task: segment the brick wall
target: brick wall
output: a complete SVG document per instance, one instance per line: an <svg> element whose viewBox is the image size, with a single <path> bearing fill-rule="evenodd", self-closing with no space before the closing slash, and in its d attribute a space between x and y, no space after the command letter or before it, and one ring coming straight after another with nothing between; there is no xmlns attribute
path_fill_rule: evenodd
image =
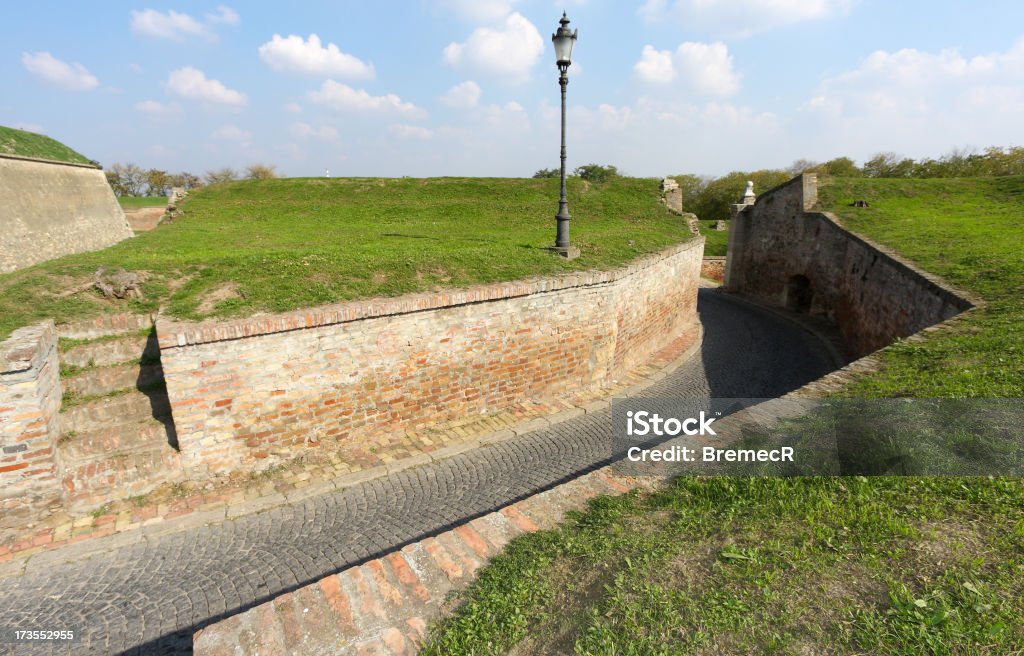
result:
<svg viewBox="0 0 1024 656"><path fill-rule="evenodd" d="M920 270L887 249L843 228L833 215L817 211L817 180L815 174L804 174L760 196L754 205L744 208L732 222L725 276L726 289L770 303L826 318L835 323L856 355L864 355L959 313L972 306L964 294L951 291L938 278Z"/></svg>
<svg viewBox="0 0 1024 656"><path fill-rule="evenodd" d="M0 155L0 249L0 272L7 272L68 254L101 249L133 236L124 214L112 192L102 170L93 167L27 159Z"/></svg>
<svg viewBox="0 0 1024 656"><path fill-rule="evenodd" d="M0 345L0 509L6 512L31 506L36 500L45 503L59 494L55 453L59 431L59 411L61 400L56 335L52 321L17 330Z"/></svg>
<svg viewBox="0 0 1024 656"><path fill-rule="evenodd" d="M499 411L526 399L601 386L680 334L697 331L696 294L704 239L695 239L614 271L577 273L551 278L479 286L464 290L366 301L229 322L192 324L157 321L158 340L183 463L191 476L263 468L294 455L302 446L322 446L345 456L369 452L406 434L466 416Z"/></svg>

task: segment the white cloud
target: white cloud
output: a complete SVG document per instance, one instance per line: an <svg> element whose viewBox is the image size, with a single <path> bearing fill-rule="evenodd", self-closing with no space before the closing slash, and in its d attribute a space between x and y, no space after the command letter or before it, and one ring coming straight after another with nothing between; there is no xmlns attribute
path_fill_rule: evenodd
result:
<svg viewBox="0 0 1024 656"><path fill-rule="evenodd" d="M845 140L855 148L862 147L864 152L848 152L855 157L866 157L876 151L902 151L916 157L937 155L935 141L951 146L962 144L981 146L1014 144L1024 141L1024 135L1019 118L1024 109L1024 41L1023 37L1005 51L968 58L955 49L930 52L913 49L873 52L856 68L824 80L804 106L805 114L822 122L822 131L833 137Z"/></svg>
<svg viewBox="0 0 1024 656"><path fill-rule="evenodd" d="M741 37L791 24L822 19L847 12L858 0L647 0L638 12L649 21L658 23L674 20L690 29L706 30L714 33Z"/></svg>
<svg viewBox="0 0 1024 656"><path fill-rule="evenodd" d="M129 63L128 65L130 70L135 73L140 74L144 72L144 70L142 66L136 63Z"/></svg>
<svg viewBox="0 0 1024 656"><path fill-rule="evenodd" d="M191 37L203 38L212 41L217 39L213 26L220 25L234 25L240 22L240 15L228 6L220 5L215 13L205 14L205 21L201 21L188 14L170 10L163 12L153 9L135 10L131 11L131 31L137 36L179 41Z"/></svg>
<svg viewBox="0 0 1024 656"><path fill-rule="evenodd" d="M181 40L187 37L200 37L208 39L216 38L213 32L205 25L188 14L169 10L165 13L152 9L147 9L140 11L132 11L131 30L137 36L177 40Z"/></svg>
<svg viewBox="0 0 1024 656"><path fill-rule="evenodd" d="M513 5L519 0L445 0L444 5L464 20L475 23L495 23L506 17L511 11Z"/></svg>
<svg viewBox="0 0 1024 656"><path fill-rule="evenodd" d="M244 130L233 124L229 124L223 126L212 133L212 137L219 140L239 142L245 145L249 143L253 136L251 132Z"/></svg>
<svg viewBox="0 0 1024 656"><path fill-rule="evenodd" d="M544 42L537 28L527 19L519 13L513 13L505 19L501 28L481 27L473 31L464 43L450 43L443 51L444 61L455 68L467 68L489 75L502 77L511 82L522 82L529 78L530 71L544 52Z"/></svg>
<svg viewBox="0 0 1024 656"><path fill-rule="evenodd" d="M364 90L358 90L333 80L326 80L319 90L310 92L308 96L311 101L338 111L397 114L413 118L423 118L426 114L424 110L409 102L402 101L400 97L394 94L388 94L381 96L373 96Z"/></svg>
<svg viewBox="0 0 1024 656"><path fill-rule="evenodd" d="M159 116L177 113L180 109L179 105L161 103L154 100L148 100L135 103L135 109L140 112L154 116Z"/></svg>
<svg viewBox="0 0 1024 656"><path fill-rule="evenodd" d="M641 58L634 66L634 71L639 78L647 82L662 84L668 84L675 79L676 73L672 58L672 53L667 50L658 51L652 45L645 45L642 52Z"/></svg>
<svg viewBox="0 0 1024 656"><path fill-rule="evenodd" d="M394 136L401 139L418 139L423 140L430 139L433 135L432 131L424 127L402 124L397 124L389 126L389 132Z"/></svg>
<svg viewBox="0 0 1024 656"><path fill-rule="evenodd" d="M478 105L482 92L480 86L472 80L468 80L451 87L444 95L439 98L441 103L453 108L472 108Z"/></svg>
<svg viewBox="0 0 1024 656"><path fill-rule="evenodd" d="M302 113L302 107L298 103L290 102L284 105L284 109L289 113Z"/></svg>
<svg viewBox="0 0 1024 656"><path fill-rule="evenodd" d="M634 71L639 78L647 82L662 84L667 84L678 79L692 90L700 94L715 96L726 96L735 94L739 89L740 76L733 70L733 60L725 43L683 42L674 53L667 50L659 51L649 45L645 46L640 59L634 66Z"/></svg>
<svg viewBox="0 0 1024 656"><path fill-rule="evenodd" d="M206 16L208 23L234 25L240 23L240 17L238 13L229 7L222 5L218 5L216 14L207 14Z"/></svg>
<svg viewBox="0 0 1024 656"><path fill-rule="evenodd" d="M337 139L338 135L337 129L329 126L323 126L315 128L309 124L301 122L297 122L289 126L289 131L293 136L304 139L312 139L324 141L332 141Z"/></svg>
<svg viewBox="0 0 1024 656"><path fill-rule="evenodd" d="M261 45L259 49L259 57L275 71L286 71L327 76L337 76L362 79L373 78L375 74L373 66L349 54L343 52L333 43L328 43L325 48L316 34L312 34L306 39L296 35L282 37L278 34L274 34L272 40Z"/></svg>
<svg viewBox="0 0 1024 656"><path fill-rule="evenodd" d="M247 96L243 93L228 88L218 80L208 79L203 72L192 67L188 66L171 72L165 87L169 92L186 99L197 100L228 106L240 107L247 104Z"/></svg>
<svg viewBox="0 0 1024 656"><path fill-rule="evenodd" d="M90 91L98 87L99 83L97 78L91 74L85 67L78 63L69 64L52 56L49 52L41 52L31 53L23 52L21 59L23 65L31 73L49 84L71 91Z"/></svg>

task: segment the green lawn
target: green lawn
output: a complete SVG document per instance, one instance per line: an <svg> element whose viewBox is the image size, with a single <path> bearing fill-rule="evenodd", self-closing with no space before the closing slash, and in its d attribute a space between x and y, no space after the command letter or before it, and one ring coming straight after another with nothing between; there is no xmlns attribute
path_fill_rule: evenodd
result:
<svg viewBox="0 0 1024 656"><path fill-rule="evenodd" d="M119 196L118 201L123 209L131 209L149 207L165 207L169 200L165 197L145 197Z"/></svg>
<svg viewBox="0 0 1024 656"><path fill-rule="evenodd" d="M480 579L463 594L457 614L432 629L431 654L932 654L1021 654L1024 638L1024 483L1020 478L848 477L682 477L662 493L599 499L558 528L517 539L481 573ZM834 180L820 189L821 202L851 229L897 249L919 265L984 298L988 305L954 328L937 331L925 343L900 343L885 353L883 370L846 390L845 395L869 397L1024 397L1024 177L960 180ZM921 444L889 444L913 470ZM948 438L961 430L952 419L937 435ZM850 208L854 199L868 200L870 209ZM811 416L802 429L812 429L820 417ZM878 443L862 447L877 456Z"/></svg>
<svg viewBox="0 0 1024 656"><path fill-rule="evenodd" d="M76 163L88 164L91 162L87 158L57 141L46 136L13 128L0 126L0 154L6 154Z"/></svg>
<svg viewBox="0 0 1024 656"><path fill-rule="evenodd" d="M725 256L727 252L728 242L728 231L719 231L715 229L716 220L700 220L700 233L706 237L704 256Z"/></svg>
<svg viewBox="0 0 1024 656"><path fill-rule="evenodd" d="M686 225L658 202L658 183L654 180L619 178L597 186L572 178L569 183L572 239L583 255L570 263L544 249L554 240L559 180L456 178L424 179L373 179L311 178L237 182L195 190L182 204L183 216L103 251L64 257L0 277L0 337L18 327L48 317L65 321L113 311L150 311L162 306L166 314L187 319L248 315L260 311L283 311L363 297L398 295L411 292L525 278L533 275L617 267L635 258L690 238ZM99 266L139 271L146 275L143 300L108 302L89 289L67 296L58 296L64 290L86 287Z"/></svg>

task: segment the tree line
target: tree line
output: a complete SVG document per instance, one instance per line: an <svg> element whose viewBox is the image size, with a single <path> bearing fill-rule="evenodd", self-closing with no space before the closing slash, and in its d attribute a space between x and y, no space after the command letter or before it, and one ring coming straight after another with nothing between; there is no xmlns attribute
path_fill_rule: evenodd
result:
<svg viewBox="0 0 1024 656"><path fill-rule="evenodd" d="M824 162L816 162L804 159L798 160L786 169L767 169L755 171L735 171L717 178L686 174L672 176L680 185L683 195L683 206L686 211L695 213L702 220L729 219L730 205L738 201L748 180L754 181L755 193L760 194L804 172L812 172L833 177L910 178L994 177L999 176L1024 175L1024 147L991 147L981 151L957 149L941 157L916 160L900 156L890 152L876 154L859 166L849 157L840 157Z"/></svg>
<svg viewBox="0 0 1024 656"><path fill-rule="evenodd" d="M201 177L186 171L174 173L159 169L145 169L133 163L116 163L105 170L106 178L116 196L139 196L160 197L167 196L173 187L180 187L186 190L190 190L206 185L218 184L240 179L258 180L278 177L273 165L255 164L249 166L241 172L229 167L208 171Z"/></svg>

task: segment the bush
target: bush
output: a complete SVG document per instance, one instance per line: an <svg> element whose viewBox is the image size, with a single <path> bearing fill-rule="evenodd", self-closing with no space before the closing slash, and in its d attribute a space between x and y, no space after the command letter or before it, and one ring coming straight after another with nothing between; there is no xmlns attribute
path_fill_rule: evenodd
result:
<svg viewBox="0 0 1024 656"><path fill-rule="evenodd" d="M576 168L572 173L581 179L596 183L604 182L621 174L616 167L611 165L603 166L595 164L588 164Z"/></svg>
<svg viewBox="0 0 1024 656"><path fill-rule="evenodd" d="M560 169L552 168L550 169L541 169L535 172L532 177L536 179L560 178Z"/></svg>
<svg viewBox="0 0 1024 656"><path fill-rule="evenodd" d="M247 167L245 177L251 180L259 180L272 179L277 177L274 165L254 164Z"/></svg>

